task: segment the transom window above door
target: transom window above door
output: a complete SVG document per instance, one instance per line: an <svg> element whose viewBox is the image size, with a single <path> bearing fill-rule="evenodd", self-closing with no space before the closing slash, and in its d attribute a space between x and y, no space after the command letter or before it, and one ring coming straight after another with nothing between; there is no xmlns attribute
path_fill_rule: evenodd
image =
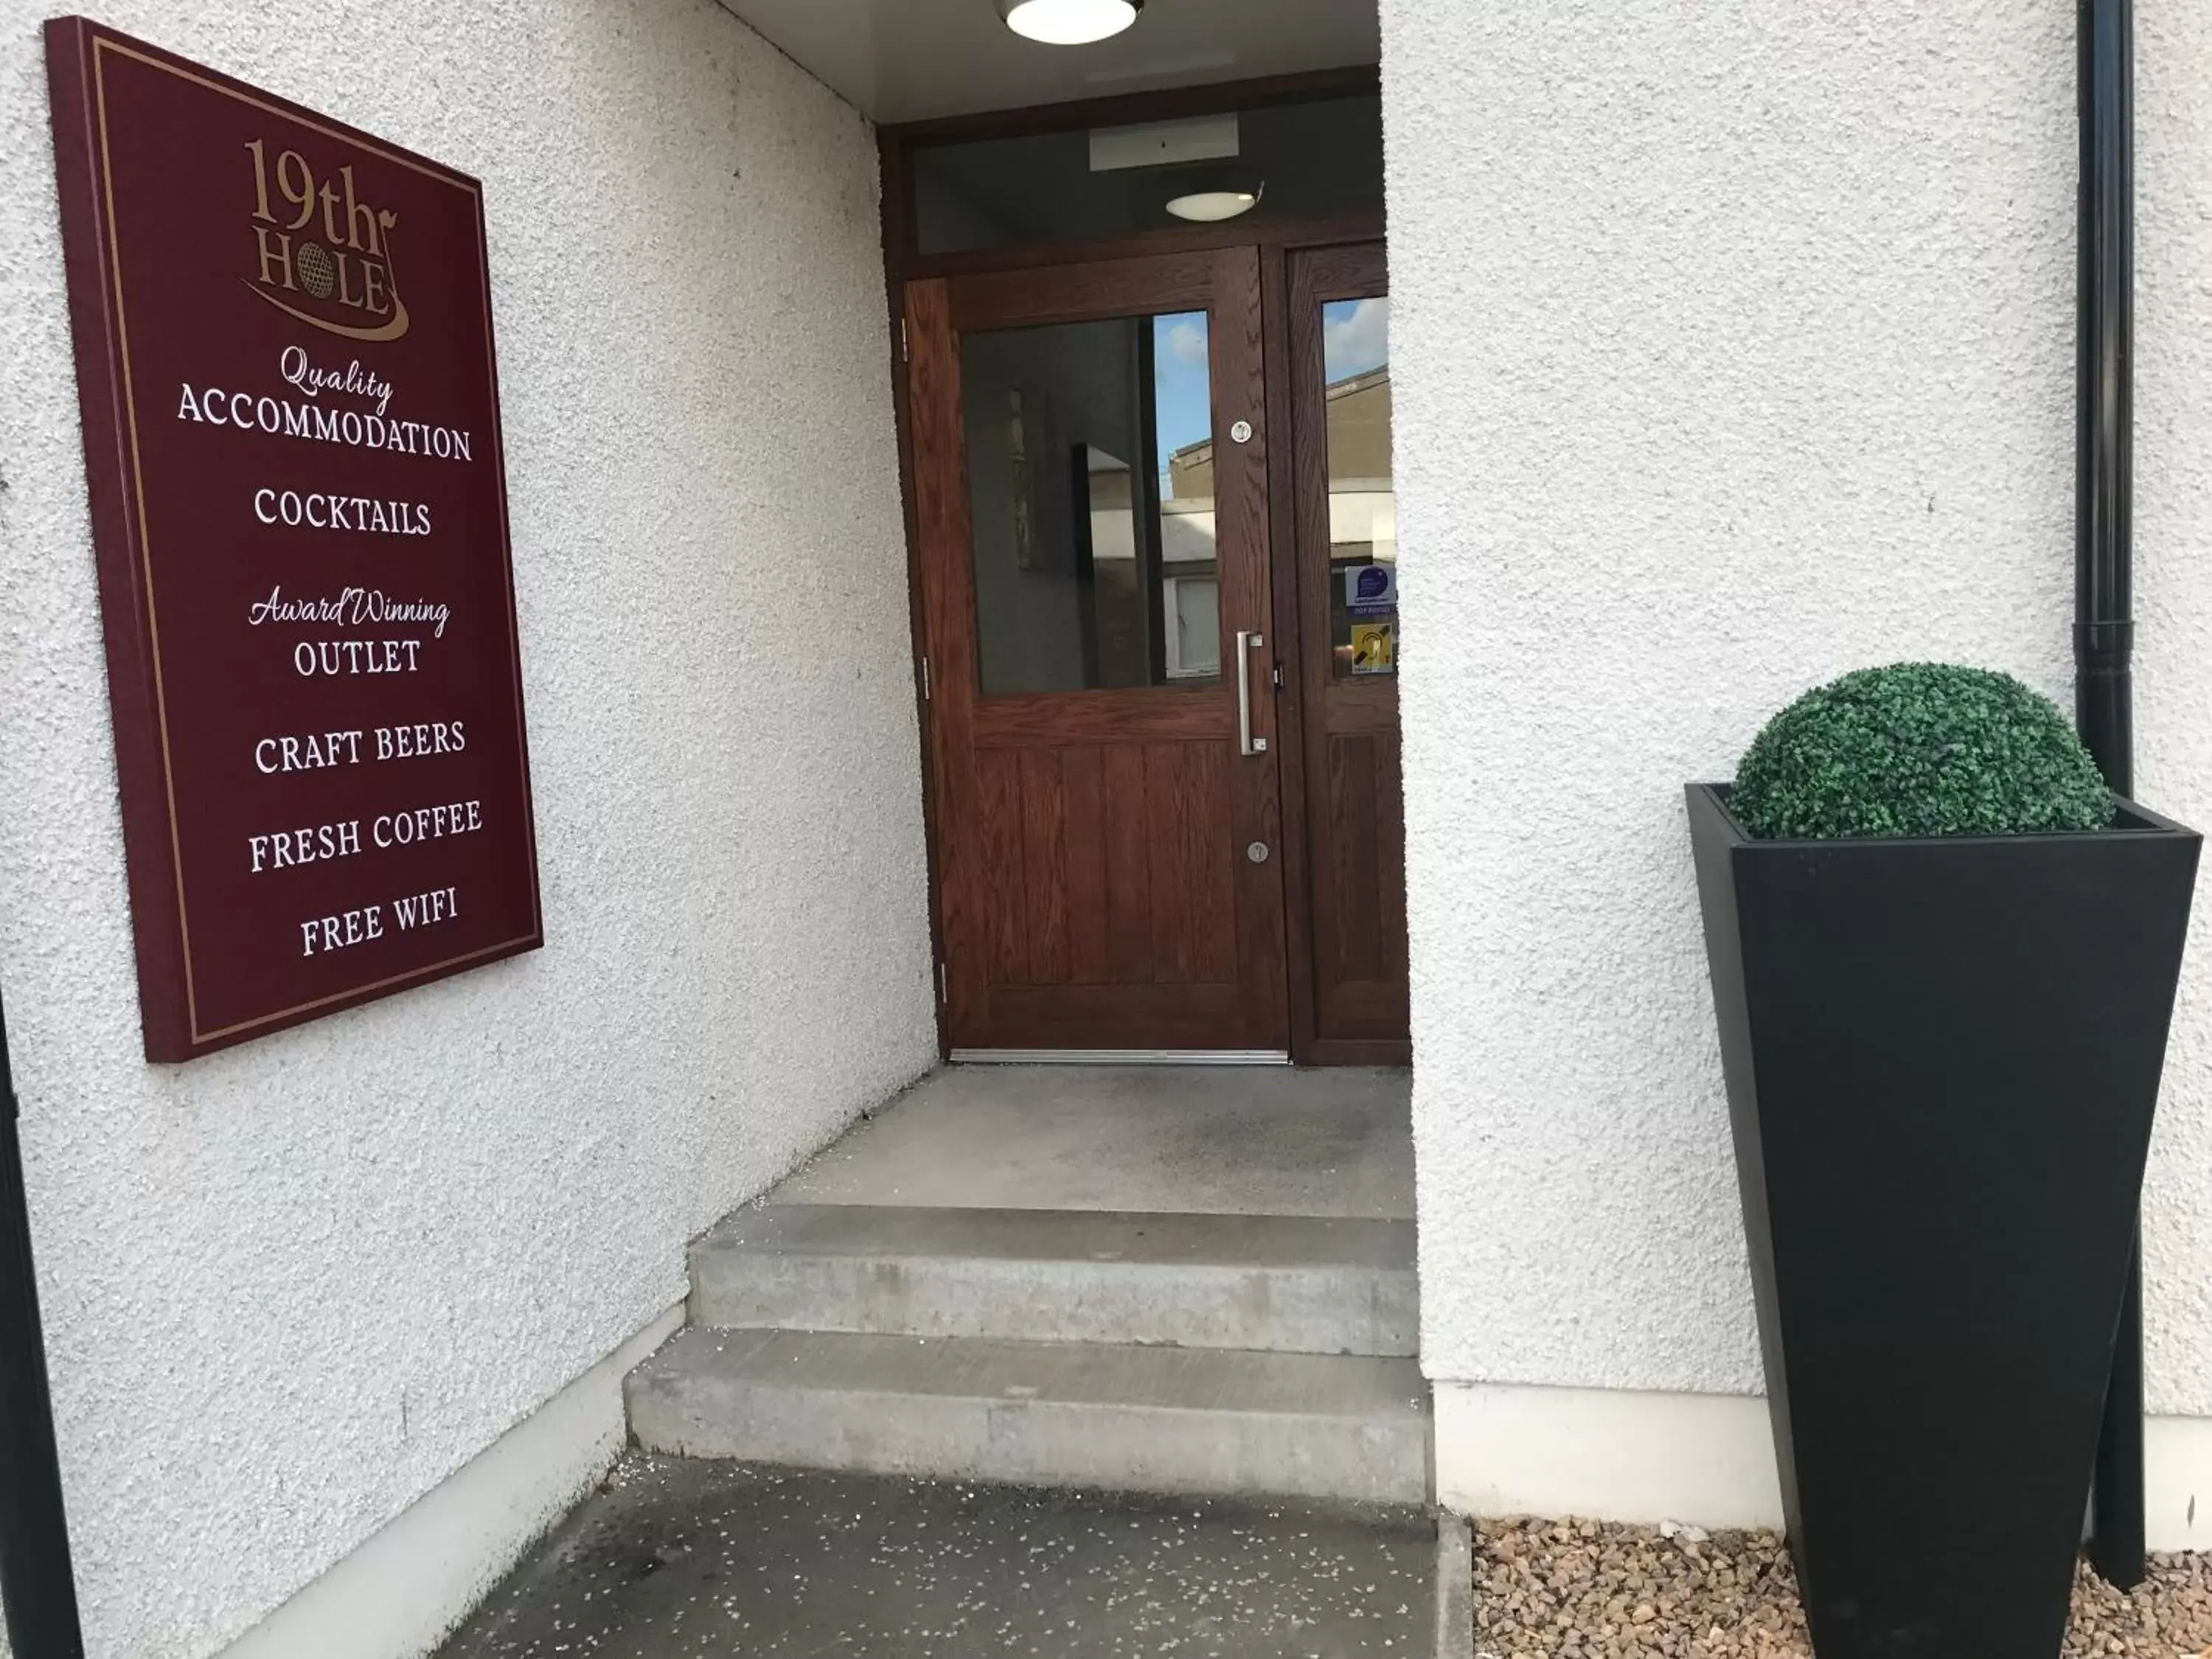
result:
<svg viewBox="0 0 2212 1659"><path fill-rule="evenodd" d="M1197 117L960 140L915 142L908 155L912 250L923 256L1053 243L1087 243L1233 220L1239 223L1310 222L1382 214L1382 110L1378 94L1272 102Z"/></svg>

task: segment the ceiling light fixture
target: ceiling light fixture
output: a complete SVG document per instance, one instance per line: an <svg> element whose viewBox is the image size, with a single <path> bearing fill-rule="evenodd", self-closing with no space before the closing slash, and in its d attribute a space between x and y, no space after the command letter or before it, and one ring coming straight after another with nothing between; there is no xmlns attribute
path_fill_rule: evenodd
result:
<svg viewBox="0 0 2212 1659"><path fill-rule="evenodd" d="M1105 40L1130 27L1141 10L1145 0L997 0L1000 15L1010 30L1030 40L1054 45L1085 45Z"/></svg>
<svg viewBox="0 0 2212 1659"><path fill-rule="evenodd" d="M1194 192L1173 198L1165 204L1168 212L1185 220L1200 222L1218 222L1234 218L1253 209L1260 198L1255 191L1226 190Z"/></svg>

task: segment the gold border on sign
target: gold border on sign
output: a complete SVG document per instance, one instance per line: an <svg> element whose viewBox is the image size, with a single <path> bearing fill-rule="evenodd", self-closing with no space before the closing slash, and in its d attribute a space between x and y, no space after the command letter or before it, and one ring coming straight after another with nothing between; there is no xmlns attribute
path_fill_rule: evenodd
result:
<svg viewBox="0 0 2212 1659"><path fill-rule="evenodd" d="M141 51L96 32L92 34L94 82L108 258L112 271L118 356L121 362L141 565L185 976L190 1042L195 1048L334 1005L373 994L542 940L541 896L534 872L530 886L531 930L524 934L385 978L210 1030L200 1029L161 662L156 604L125 302L118 217L115 207L105 82L106 52L145 64L461 191L471 198L477 234L488 386L493 410L492 440L498 471L495 491L501 539L502 589L507 602L515 721L525 826L535 852L534 805L531 799L506 489L502 424L499 418L495 356L492 339L488 244L479 190L466 179Z"/></svg>

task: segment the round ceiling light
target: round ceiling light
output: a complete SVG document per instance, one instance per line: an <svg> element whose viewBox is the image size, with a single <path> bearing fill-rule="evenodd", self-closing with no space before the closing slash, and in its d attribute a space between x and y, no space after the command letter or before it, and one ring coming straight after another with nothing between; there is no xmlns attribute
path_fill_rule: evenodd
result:
<svg viewBox="0 0 2212 1659"><path fill-rule="evenodd" d="M1199 222L1218 222L1234 218L1253 209L1259 198L1255 191L1224 190L1194 192L1173 198L1166 203L1167 211L1181 218Z"/></svg>
<svg viewBox="0 0 2212 1659"><path fill-rule="evenodd" d="M1093 43L1121 33L1135 21L1145 0L998 0L1000 15L1008 27L1023 37L1048 44L1073 46Z"/></svg>

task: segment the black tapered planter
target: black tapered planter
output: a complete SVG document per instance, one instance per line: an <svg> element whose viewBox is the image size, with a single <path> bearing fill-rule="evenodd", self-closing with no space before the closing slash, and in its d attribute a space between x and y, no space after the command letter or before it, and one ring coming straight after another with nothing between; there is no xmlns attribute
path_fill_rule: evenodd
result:
<svg viewBox="0 0 2212 1659"><path fill-rule="evenodd" d="M1756 842L1728 814L1726 786L1690 785L1689 812L1789 1539L1820 1659L2055 1659L2062 1643L2200 845L2200 836L2124 800L2112 830L2068 836Z"/></svg>

